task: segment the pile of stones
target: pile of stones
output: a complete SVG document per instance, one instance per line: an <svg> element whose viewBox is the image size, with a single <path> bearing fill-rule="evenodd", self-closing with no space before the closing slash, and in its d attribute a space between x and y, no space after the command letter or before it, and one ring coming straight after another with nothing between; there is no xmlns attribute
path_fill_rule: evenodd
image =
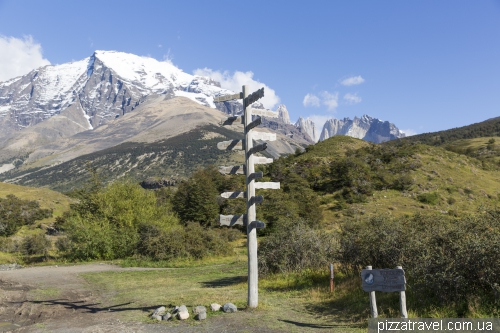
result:
<svg viewBox="0 0 500 333"><path fill-rule="evenodd" d="M176 318L179 320L187 320L190 316L188 309L184 304L180 306L175 306L172 310L167 312L166 306L162 306L158 308L152 313L151 318L160 321L167 321ZM237 312L237 307L232 303L226 303L222 306L216 303L210 304L210 310L214 312L222 310L223 312L228 313ZM195 320L205 320L207 317L207 307L201 305L193 307L192 311Z"/></svg>

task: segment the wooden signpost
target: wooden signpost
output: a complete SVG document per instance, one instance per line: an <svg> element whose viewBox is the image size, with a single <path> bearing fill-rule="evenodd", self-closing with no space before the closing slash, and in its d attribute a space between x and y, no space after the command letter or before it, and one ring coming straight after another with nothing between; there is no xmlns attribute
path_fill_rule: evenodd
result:
<svg viewBox="0 0 500 333"><path fill-rule="evenodd" d="M372 269L372 266L368 266L361 271L362 285L363 290L370 293L370 305L373 318L377 318L378 314L375 295L375 291L390 292L400 292L400 310L402 318L408 318L406 307L406 301L405 290L406 282L404 272L401 266L399 266L395 269Z"/></svg>
<svg viewBox="0 0 500 333"><path fill-rule="evenodd" d="M258 307L258 277L256 229L265 228L264 222L256 220L256 204L263 203L263 196L255 196L255 189L280 189L280 182L255 182L263 176L262 172L255 172L254 164L261 164L272 163L273 158L258 157L253 154L266 150L268 146L266 142L253 146L253 140L276 141L276 133L270 133L258 132L253 129L262 123L261 116L252 121L252 114L267 117L278 117L278 113L267 110L253 109L249 106L264 96L264 87L250 94L248 86L243 86L241 93L213 98L215 102L222 102L237 99L243 99L244 116L233 116L226 119L221 125L228 126L244 123L245 140L231 140L218 143L217 148L223 150L245 149L245 166L236 166L220 167L219 171L223 174L246 174L246 191L225 192L220 195L225 198L246 198L247 202L246 214L240 215L220 215L220 224L228 226L239 225L247 226L248 272L248 307L253 308Z"/></svg>

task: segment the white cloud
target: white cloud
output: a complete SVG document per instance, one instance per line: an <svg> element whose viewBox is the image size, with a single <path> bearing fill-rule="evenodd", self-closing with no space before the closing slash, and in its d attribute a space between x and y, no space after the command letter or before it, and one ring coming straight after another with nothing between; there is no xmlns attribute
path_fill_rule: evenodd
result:
<svg viewBox="0 0 500 333"><path fill-rule="evenodd" d="M343 98L347 101L348 104L356 104L361 102L362 100L363 99L356 94L352 94L348 93L346 94L345 94Z"/></svg>
<svg viewBox="0 0 500 333"><path fill-rule="evenodd" d="M31 36L25 36L24 39L20 39L12 37L8 37L0 35L0 62L0 81L5 81L9 79L29 73L32 69L51 64L48 60L43 58L41 45L35 42Z"/></svg>
<svg viewBox="0 0 500 333"><path fill-rule="evenodd" d="M303 105L306 107L312 107L310 106L319 107L320 105L320 100L317 96L308 93L304 98L303 101Z"/></svg>
<svg viewBox="0 0 500 333"><path fill-rule="evenodd" d="M338 92L330 93L326 91L320 92L320 96L322 97L322 103L327 106L328 110L331 111L335 111L335 110L338 106Z"/></svg>
<svg viewBox="0 0 500 333"><path fill-rule="evenodd" d="M353 76L355 77L350 77L345 79L340 82L342 85L347 86L357 85L362 83L366 81L360 76Z"/></svg>
<svg viewBox="0 0 500 333"><path fill-rule="evenodd" d="M248 71L246 72L236 71L231 75L228 70L223 72L214 70L208 68L198 69L193 71L194 75L207 76L219 82L220 82L222 88L228 89L236 92L240 92L243 85L249 85L251 92L264 87L264 97L260 101L266 108L271 109L280 102L280 98L276 95L275 91L265 84L262 83L253 79L254 72Z"/></svg>
<svg viewBox="0 0 500 333"><path fill-rule="evenodd" d="M411 129L407 129L403 130L399 130L401 131L407 136L412 136L418 134L415 130Z"/></svg>

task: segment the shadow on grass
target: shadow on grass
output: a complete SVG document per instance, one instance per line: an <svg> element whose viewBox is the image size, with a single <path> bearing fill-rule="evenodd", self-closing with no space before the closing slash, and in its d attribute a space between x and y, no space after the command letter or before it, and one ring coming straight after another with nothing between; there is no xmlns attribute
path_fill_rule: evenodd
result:
<svg viewBox="0 0 500 333"><path fill-rule="evenodd" d="M346 327L346 325L335 325L331 324L331 325L320 324L304 323L295 321L279 319L277 320L285 323L294 325L298 327L312 328L315 329L329 329L337 327Z"/></svg>
<svg viewBox="0 0 500 333"><path fill-rule="evenodd" d="M130 302L109 306L101 306L100 307L101 303L94 303L86 304L85 301L69 301L65 299L56 299L52 300L35 301L33 300L27 302L36 304L60 306L63 306L67 309L78 311L78 310L82 310L88 313L109 312L117 312L130 311L141 310L147 312L151 312L163 305L150 306L148 307L126 307L134 302Z"/></svg>
<svg viewBox="0 0 500 333"><path fill-rule="evenodd" d="M206 288L218 288L231 286L237 284L244 282L246 282L248 278L247 276L234 276L232 277L227 277L214 280L201 282L202 286Z"/></svg>

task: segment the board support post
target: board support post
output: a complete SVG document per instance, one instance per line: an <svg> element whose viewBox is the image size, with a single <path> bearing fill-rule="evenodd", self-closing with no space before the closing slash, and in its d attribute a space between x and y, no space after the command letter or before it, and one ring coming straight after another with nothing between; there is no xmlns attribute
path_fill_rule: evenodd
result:
<svg viewBox="0 0 500 333"><path fill-rule="evenodd" d="M406 298L405 291L400 291L400 309L401 317L404 318L408 318L408 316L406 306ZM398 266L395 268L399 269L402 269L402 266Z"/></svg>
<svg viewBox="0 0 500 333"><path fill-rule="evenodd" d="M370 305L372 317L373 318L377 318L378 316L378 312L377 308L376 301L375 291L371 291L370 293L369 291ZM367 266L366 269L368 270L372 270L372 266Z"/></svg>

